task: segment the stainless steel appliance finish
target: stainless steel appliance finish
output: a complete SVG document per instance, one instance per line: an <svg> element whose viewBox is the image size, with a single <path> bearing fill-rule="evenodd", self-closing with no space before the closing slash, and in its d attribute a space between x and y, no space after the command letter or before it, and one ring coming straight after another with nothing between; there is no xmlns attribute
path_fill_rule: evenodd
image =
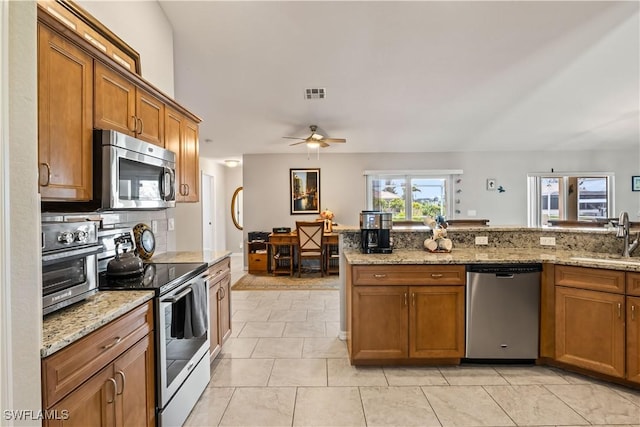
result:
<svg viewBox="0 0 640 427"><path fill-rule="evenodd" d="M204 320L208 326L208 288L204 282L204 276L198 276L156 299L156 312L158 316L157 328L159 332L158 341L159 364L158 411L160 425L182 425L189 413L208 384L210 376L209 351L210 332L208 327L206 332L203 336L195 337L177 337L171 332L175 330L176 315L176 304L180 304L182 300L197 295L194 287L199 286L203 289L199 295L206 307L207 319ZM195 299L191 304L196 304Z"/></svg>
<svg viewBox="0 0 640 427"><path fill-rule="evenodd" d="M390 231L392 227L392 213L373 211L361 211L360 216L361 242L361 253L392 253L392 244L390 235Z"/></svg>
<svg viewBox="0 0 640 427"><path fill-rule="evenodd" d="M94 142L96 155L99 156L94 164L102 173L96 174L96 178L102 177L101 182L95 182L94 189L100 199L101 209L106 210L129 209L161 209L175 206L175 182L176 154L172 152L121 133L111 130L94 130Z"/></svg>
<svg viewBox="0 0 640 427"><path fill-rule="evenodd" d="M102 250L102 246L98 243L97 235L98 221L84 221L80 222L43 222L41 226L42 232L42 274L43 294L42 298L43 314L48 314L74 303L83 300L97 292L97 254Z"/></svg>
<svg viewBox="0 0 640 427"><path fill-rule="evenodd" d="M137 290L144 289L154 291L154 320L156 357L157 409L159 426L171 426L182 425L208 383L210 378L209 355L210 332L209 327L209 306L208 287L205 281L207 265L198 263L146 263L142 275L124 278L109 276L105 270L99 273L100 290ZM187 318L193 314L191 307L202 307L200 320L204 329L199 332L187 332ZM106 244L114 235L126 236L126 229L105 231L102 237ZM106 258L100 262L104 268Z"/></svg>
<svg viewBox="0 0 640 427"><path fill-rule="evenodd" d="M538 359L540 287L541 264L527 264L495 265L486 264L467 266L466 321L466 358L475 359L496 359L529 360Z"/></svg>

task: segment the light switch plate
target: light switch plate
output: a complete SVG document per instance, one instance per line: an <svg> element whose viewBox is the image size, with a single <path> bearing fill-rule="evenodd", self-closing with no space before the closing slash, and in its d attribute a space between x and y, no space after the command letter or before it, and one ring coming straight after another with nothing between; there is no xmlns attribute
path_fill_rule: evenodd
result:
<svg viewBox="0 0 640 427"><path fill-rule="evenodd" d="M175 228L174 218L168 218L168 231L173 231Z"/></svg>
<svg viewBox="0 0 640 427"><path fill-rule="evenodd" d="M488 236L476 236L475 239L475 244L478 245L488 245Z"/></svg>
<svg viewBox="0 0 640 427"><path fill-rule="evenodd" d="M556 241L555 237L540 237L540 245L547 246L554 246L556 245Z"/></svg>
<svg viewBox="0 0 640 427"><path fill-rule="evenodd" d="M156 220L152 220L151 223L152 232L155 234L157 234L158 230L158 225Z"/></svg>

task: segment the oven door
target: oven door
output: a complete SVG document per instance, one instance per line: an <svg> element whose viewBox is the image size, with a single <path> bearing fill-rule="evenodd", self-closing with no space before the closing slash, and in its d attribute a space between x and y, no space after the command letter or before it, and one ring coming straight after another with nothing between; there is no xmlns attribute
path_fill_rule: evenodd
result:
<svg viewBox="0 0 640 427"><path fill-rule="evenodd" d="M102 209L155 209L175 207L175 165L162 159L146 155L130 150L115 146L102 146L103 154Z"/></svg>
<svg viewBox="0 0 640 427"><path fill-rule="evenodd" d="M83 248L51 254L44 254L42 260L42 296L43 314L48 314L76 302L80 301L97 292L97 253L103 249L99 246Z"/></svg>
<svg viewBox="0 0 640 427"><path fill-rule="evenodd" d="M160 380L159 387L159 408L164 408L169 401L188 377L196 365L209 350L209 307L208 288L202 277L197 277L166 294L159 297L157 314L158 318L158 344L159 362L158 367ZM193 325L199 323L198 327L190 327L186 324ZM200 334L203 328L205 333Z"/></svg>

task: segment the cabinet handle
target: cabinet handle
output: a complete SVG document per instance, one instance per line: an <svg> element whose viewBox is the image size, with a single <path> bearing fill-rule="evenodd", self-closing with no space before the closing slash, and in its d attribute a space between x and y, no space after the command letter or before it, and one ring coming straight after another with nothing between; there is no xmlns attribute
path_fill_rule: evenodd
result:
<svg viewBox="0 0 640 427"><path fill-rule="evenodd" d="M118 337L115 337L113 342L110 344L109 344L102 346L103 351L104 350L108 350L107 349L111 348L117 344L121 341L121 337L117 336Z"/></svg>
<svg viewBox="0 0 640 427"><path fill-rule="evenodd" d="M137 120L140 126L139 129L140 130L136 132L139 134L142 134L144 130L144 126L143 121L142 119L138 117Z"/></svg>
<svg viewBox="0 0 640 427"><path fill-rule="evenodd" d="M137 131L137 120L138 120L136 116L134 115L132 115L131 118L133 122L133 128L129 127L129 131L133 133L136 133Z"/></svg>
<svg viewBox="0 0 640 427"><path fill-rule="evenodd" d="M186 191L185 196L188 196L190 192L190 186L187 184L185 184Z"/></svg>
<svg viewBox="0 0 640 427"><path fill-rule="evenodd" d="M126 383L126 377L123 371L122 370L118 370L116 373L116 374L121 376L122 380L122 384L121 391L116 395L122 395L124 391Z"/></svg>
<svg viewBox="0 0 640 427"><path fill-rule="evenodd" d="M46 182L43 184L39 184L43 187L45 187L49 185L50 184L51 176L51 169L50 165L46 162L42 162L41 165L45 167L47 171L46 174L46 178L47 176Z"/></svg>
<svg viewBox="0 0 640 427"><path fill-rule="evenodd" d="M634 321L635 319L635 305L632 305L631 308L631 320Z"/></svg>
<svg viewBox="0 0 640 427"><path fill-rule="evenodd" d="M433 278L442 278L444 275L441 273L432 273L431 276Z"/></svg>
<svg viewBox="0 0 640 427"><path fill-rule="evenodd" d="M621 303L619 303L617 304L618 312L618 318L621 318Z"/></svg>
<svg viewBox="0 0 640 427"><path fill-rule="evenodd" d="M387 276L387 274L374 274L373 276L378 279L379 278L386 278Z"/></svg>
<svg viewBox="0 0 640 427"><path fill-rule="evenodd" d="M408 293L405 292L404 295L404 305L407 306L408 304Z"/></svg>
<svg viewBox="0 0 640 427"><path fill-rule="evenodd" d="M115 379L113 378L109 378L107 381L113 384L113 389L114 387L113 393L113 397L111 400L107 400L106 404L111 404L113 403L115 399L115 395L117 394L117 384Z"/></svg>
<svg viewBox="0 0 640 427"><path fill-rule="evenodd" d="M416 303L416 299L415 292L413 292L412 295L412 306L415 307Z"/></svg>

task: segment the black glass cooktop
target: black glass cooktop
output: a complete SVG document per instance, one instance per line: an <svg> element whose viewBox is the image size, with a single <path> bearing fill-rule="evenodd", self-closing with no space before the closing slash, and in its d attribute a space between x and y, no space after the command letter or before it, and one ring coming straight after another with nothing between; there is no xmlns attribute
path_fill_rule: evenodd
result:
<svg viewBox="0 0 640 427"><path fill-rule="evenodd" d="M110 276L105 272L99 273L99 288L102 290L154 290L157 295L161 295L173 289L183 283L197 276L206 270L208 264L204 263L149 263L144 265L144 271L140 274L124 277L116 277Z"/></svg>

